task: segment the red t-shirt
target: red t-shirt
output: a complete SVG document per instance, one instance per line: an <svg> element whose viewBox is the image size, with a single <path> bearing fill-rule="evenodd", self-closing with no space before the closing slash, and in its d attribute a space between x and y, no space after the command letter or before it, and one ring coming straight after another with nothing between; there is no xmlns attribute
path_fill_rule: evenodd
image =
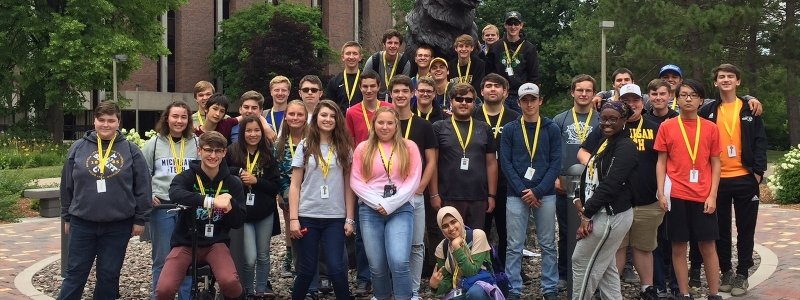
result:
<svg viewBox="0 0 800 300"><path fill-rule="evenodd" d="M699 171L698 183L690 183L690 171L692 167L692 161L678 123L678 118L669 119L662 123L658 131L654 146L655 151L667 152L666 174L672 182L670 197L697 202L704 202L710 193L712 175L710 158L719 156L721 151L719 145L719 130L713 122L698 117L698 119L688 120L684 119L683 123L690 146L694 145L697 121L701 119L701 126L699 144L694 169Z"/></svg>
<svg viewBox="0 0 800 300"><path fill-rule="evenodd" d="M346 127L354 138L354 145L357 145L361 142L366 140L369 136L369 130L365 121L362 109L362 102L361 102L349 108L346 113ZM371 124L374 112L366 109L367 117ZM385 106L392 107L392 104L384 101L378 101L380 108Z"/></svg>

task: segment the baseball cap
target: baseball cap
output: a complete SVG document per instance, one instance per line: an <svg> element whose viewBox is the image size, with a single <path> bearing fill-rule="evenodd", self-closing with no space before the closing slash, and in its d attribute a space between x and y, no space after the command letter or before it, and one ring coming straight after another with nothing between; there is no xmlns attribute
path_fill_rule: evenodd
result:
<svg viewBox="0 0 800 300"><path fill-rule="evenodd" d="M505 22L506 22L510 19L516 19L521 22L522 22L522 18L521 14L517 11L508 11L505 15Z"/></svg>
<svg viewBox="0 0 800 300"><path fill-rule="evenodd" d="M659 77L663 76L668 72L672 72L676 73L679 77L682 77L682 71L677 65L671 64L669 64L664 66L660 69L659 76Z"/></svg>
<svg viewBox="0 0 800 300"><path fill-rule="evenodd" d="M444 58L440 57L435 57L437 58L432 59L430 63L429 64L429 68L433 66L434 63L442 63L445 67L449 69L448 63L447 62Z"/></svg>
<svg viewBox="0 0 800 300"><path fill-rule="evenodd" d="M539 88L536 84L530 83L526 83L522 85L521 85L518 91L518 95L520 99L521 98L527 95L532 95L536 97L540 97L539 92Z"/></svg>
<svg viewBox="0 0 800 300"><path fill-rule="evenodd" d="M635 84L626 84L620 88L620 96L624 96L624 95L632 93L635 94L641 98L642 96L641 90L639 86Z"/></svg>

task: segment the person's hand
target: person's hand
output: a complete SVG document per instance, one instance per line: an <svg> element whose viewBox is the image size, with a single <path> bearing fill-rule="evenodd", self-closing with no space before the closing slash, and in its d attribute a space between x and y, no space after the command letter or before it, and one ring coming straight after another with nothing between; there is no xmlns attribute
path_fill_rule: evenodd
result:
<svg viewBox="0 0 800 300"><path fill-rule="evenodd" d="M244 171L240 174L240 178L244 184L251 186L256 184L257 182L257 180L255 176L246 171Z"/></svg>
<svg viewBox="0 0 800 300"><path fill-rule="evenodd" d="M760 175L754 173L754 176L757 182L758 183L760 184L763 177Z"/></svg>
<svg viewBox="0 0 800 300"><path fill-rule="evenodd" d="M290 220L289 230L290 236L293 239L299 239L303 237L303 235L300 231L300 225L299 220L294 219L296 220Z"/></svg>
<svg viewBox="0 0 800 300"><path fill-rule="evenodd" d="M580 198L576 198L573 200L573 204L577 211L579 215L581 215L583 210L583 205L579 199Z"/></svg>
<svg viewBox="0 0 800 300"><path fill-rule="evenodd" d="M232 197L229 193L225 193L215 197L213 205L215 209L222 209L224 213L225 213L229 212L232 208L231 201Z"/></svg>
<svg viewBox="0 0 800 300"><path fill-rule="evenodd" d="M596 95L592 98L592 103L593 103L595 108L598 110L600 109L602 104L602 100L600 96Z"/></svg>
<svg viewBox="0 0 800 300"><path fill-rule="evenodd" d="M459 236L450 241L450 248L454 251L464 246L464 240L463 238Z"/></svg>
<svg viewBox="0 0 800 300"><path fill-rule="evenodd" d="M375 210L383 216L388 216L388 214L384 208L380 205L379 205L377 209Z"/></svg>
<svg viewBox="0 0 800 300"><path fill-rule="evenodd" d="M532 189L524 189L526 190L522 190L521 194L522 194L521 198L526 204L530 205L530 203L533 199L533 194L531 190Z"/></svg>
<svg viewBox="0 0 800 300"><path fill-rule="evenodd" d="M160 205L161 203L160 199L156 197L153 197L152 204L153 206Z"/></svg>
<svg viewBox="0 0 800 300"><path fill-rule="evenodd" d="M668 212L669 210L668 203L666 198L665 195L661 194L660 193L657 197L659 202L659 205L663 211Z"/></svg>
<svg viewBox="0 0 800 300"><path fill-rule="evenodd" d="M557 194L560 195L566 195L566 191L561 187L560 178L556 178L555 183L555 189Z"/></svg>
<svg viewBox="0 0 800 300"><path fill-rule="evenodd" d="M268 126L269 127L265 128L266 134L267 139L272 143L274 143L277 138L277 134L276 133L272 128Z"/></svg>
<svg viewBox="0 0 800 300"><path fill-rule="evenodd" d="M131 235L133 236L137 236L141 235L144 230L144 226L143 225L139 225L135 224L133 226Z"/></svg>
<svg viewBox="0 0 800 300"><path fill-rule="evenodd" d="M70 228L70 224L69 222L65 222L64 225L64 230L65 234L69 234Z"/></svg>
<svg viewBox="0 0 800 300"><path fill-rule="evenodd" d="M354 226L353 224L345 223L344 227L345 235L345 236L349 236L348 237L353 235L355 231L354 230Z"/></svg>
<svg viewBox="0 0 800 300"><path fill-rule="evenodd" d="M442 206L442 201L440 196L439 195L435 195L435 197L431 197L430 200L430 204L434 211L435 212L439 210Z"/></svg>
<svg viewBox="0 0 800 300"><path fill-rule="evenodd" d="M488 200L487 206L486 213L492 213L494 210L496 205L496 201L493 197L489 197Z"/></svg>
<svg viewBox="0 0 800 300"><path fill-rule="evenodd" d="M578 228L577 231L577 239L579 240L585 238L591 233L589 229L590 219L588 219L584 217L581 218L581 223Z"/></svg>
<svg viewBox="0 0 800 300"><path fill-rule="evenodd" d="M444 267L439 267L435 265L433 271L429 280L429 286L434 290L438 289L439 283L442 281L443 277L442 268Z"/></svg>
<svg viewBox="0 0 800 300"><path fill-rule="evenodd" d="M763 107L761 103L758 99L754 98L753 98L748 101L749 108L754 116L760 116L763 112Z"/></svg>
<svg viewBox="0 0 800 300"><path fill-rule="evenodd" d="M716 197L711 195L709 195L709 197L705 200L704 205L704 211L702 211L706 214L713 214L716 210Z"/></svg>

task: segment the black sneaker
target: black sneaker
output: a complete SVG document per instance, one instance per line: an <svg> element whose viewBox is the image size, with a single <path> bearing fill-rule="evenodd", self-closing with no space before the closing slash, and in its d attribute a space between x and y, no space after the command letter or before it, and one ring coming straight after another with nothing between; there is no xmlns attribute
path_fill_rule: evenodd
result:
<svg viewBox="0 0 800 300"><path fill-rule="evenodd" d="M319 298L316 292L308 292L305 297L304 300L318 300Z"/></svg>
<svg viewBox="0 0 800 300"><path fill-rule="evenodd" d="M741 296L747 294L747 293L749 286L748 278L744 275L738 274L736 274L734 279L732 280L732 284L731 295L735 297Z"/></svg>
<svg viewBox="0 0 800 300"><path fill-rule="evenodd" d="M720 292L730 292L732 288L732 284L733 280L736 275L733 271L734 270L730 270L722 273L721 278L721 283L719 289Z"/></svg>
<svg viewBox="0 0 800 300"><path fill-rule="evenodd" d="M653 286L648 286L644 291L640 292L640 299L645 300L658 300L659 298L656 288Z"/></svg>
<svg viewBox="0 0 800 300"><path fill-rule="evenodd" d="M333 292L333 289L330 281L327 276L320 276L320 281L319 292L323 294L329 294Z"/></svg>
<svg viewBox="0 0 800 300"><path fill-rule="evenodd" d="M707 298L709 300L721 300L723 299L722 296L718 295L708 295Z"/></svg>
<svg viewBox="0 0 800 300"><path fill-rule="evenodd" d="M362 281L358 282L353 294L360 297L363 296L367 296L371 291L371 283Z"/></svg>
<svg viewBox="0 0 800 300"><path fill-rule="evenodd" d="M543 299L546 300L558 300L558 296L556 292L551 292L543 295Z"/></svg>

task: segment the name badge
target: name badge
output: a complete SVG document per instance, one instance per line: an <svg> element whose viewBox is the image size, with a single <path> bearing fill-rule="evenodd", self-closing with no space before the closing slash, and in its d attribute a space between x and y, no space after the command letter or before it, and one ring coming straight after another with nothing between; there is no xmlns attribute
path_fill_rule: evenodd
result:
<svg viewBox="0 0 800 300"><path fill-rule="evenodd" d="M453 295L454 299L458 297L462 296L463 292L462 293L462 289L455 289Z"/></svg>
<svg viewBox="0 0 800 300"><path fill-rule="evenodd" d="M106 192L106 183L104 179L100 179L96 181L97 192L99 193L103 193Z"/></svg>
<svg viewBox="0 0 800 300"><path fill-rule="evenodd" d="M254 205L255 195L252 193L247 193L246 200L246 205L248 206L252 206Z"/></svg>
<svg viewBox="0 0 800 300"><path fill-rule="evenodd" d="M692 183L698 183L699 179L699 171L695 169L691 169L693 170L690 170L690 175L689 182Z"/></svg>
<svg viewBox="0 0 800 300"><path fill-rule="evenodd" d="M207 224L205 225L204 236L210 238L214 236L214 225L212 224Z"/></svg>
<svg viewBox="0 0 800 300"><path fill-rule="evenodd" d="M461 159L460 168L462 170L468 170L469 168L469 158L464 157L464 158Z"/></svg>
<svg viewBox="0 0 800 300"><path fill-rule="evenodd" d="M509 76L513 76L514 74L513 68L509 66L510 67L506 67L505 71L508 75Z"/></svg>
<svg viewBox="0 0 800 300"><path fill-rule="evenodd" d="M726 147L728 148L727 149L728 157L732 158L737 156L736 149L734 145L730 145Z"/></svg>
<svg viewBox="0 0 800 300"><path fill-rule="evenodd" d="M329 193L329 189L327 185L323 185L320 187L321 197L323 199L328 199L330 195Z"/></svg>
<svg viewBox="0 0 800 300"><path fill-rule="evenodd" d="M524 178L528 180L532 180L533 177L535 173L535 169L531 167L528 167L524 176Z"/></svg>

